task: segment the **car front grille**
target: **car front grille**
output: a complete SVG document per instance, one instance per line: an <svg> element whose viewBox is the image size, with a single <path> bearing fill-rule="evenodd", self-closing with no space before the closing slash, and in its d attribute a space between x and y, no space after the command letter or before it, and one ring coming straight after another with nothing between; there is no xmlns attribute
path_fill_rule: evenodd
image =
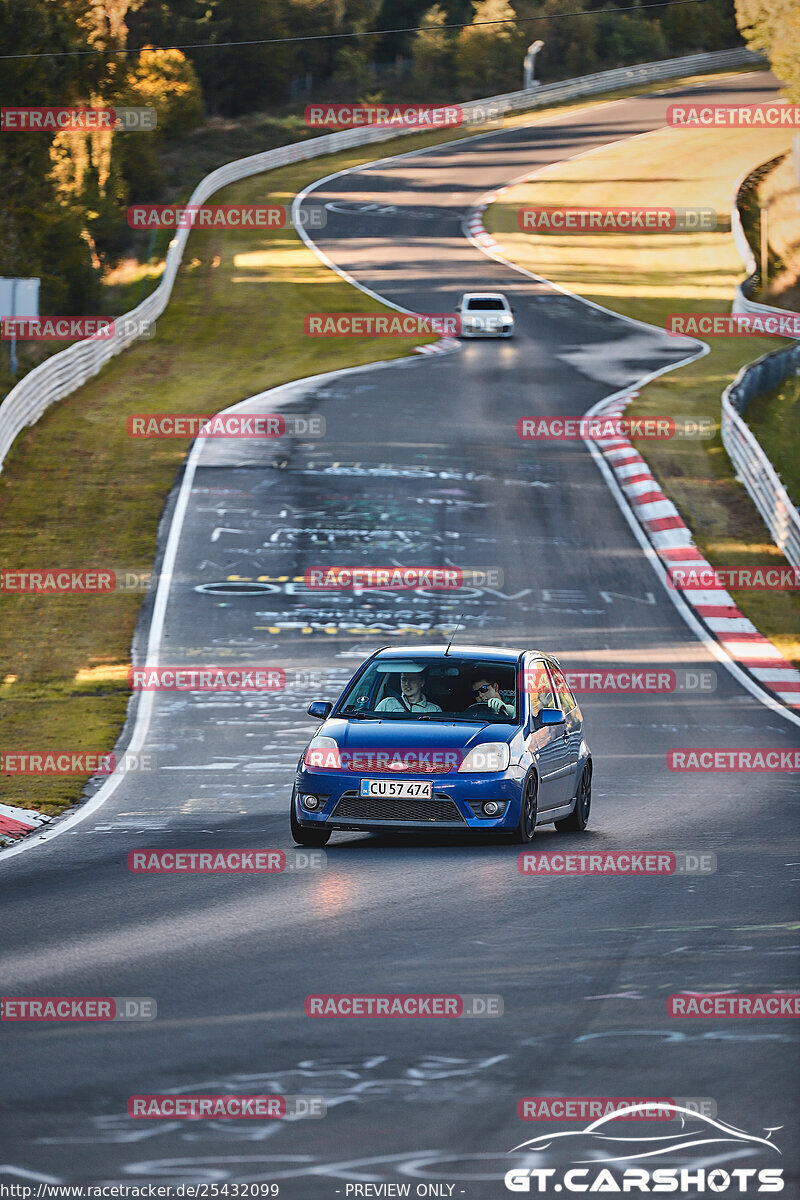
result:
<svg viewBox="0 0 800 1200"><path fill-rule="evenodd" d="M341 819L370 822L423 822L427 824L467 824L454 802L448 796L436 795L430 800L389 797L360 797L356 791L346 791L340 798L329 819L333 821Z"/></svg>
<svg viewBox="0 0 800 1200"><path fill-rule="evenodd" d="M345 764L348 770L359 773L397 774L399 770L421 774L448 774L451 769L451 763L428 760L423 756L415 757L411 754L405 757L400 751L395 758L384 753L371 755L369 753L353 752L350 758ZM392 766L391 761L399 765Z"/></svg>

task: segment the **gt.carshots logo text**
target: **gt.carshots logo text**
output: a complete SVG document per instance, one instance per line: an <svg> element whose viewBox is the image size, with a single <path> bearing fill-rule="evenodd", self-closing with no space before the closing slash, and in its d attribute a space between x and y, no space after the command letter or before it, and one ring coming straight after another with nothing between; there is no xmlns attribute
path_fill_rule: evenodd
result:
<svg viewBox="0 0 800 1200"><path fill-rule="evenodd" d="M765 1130L763 1135L751 1134L717 1117L715 1101L643 1100L619 1108L615 1106L583 1128L543 1133L516 1145L510 1154L525 1153L525 1165L513 1165L503 1176L506 1190L517 1193L638 1194L740 1195L781 1192L785 1188L781 1167L734 1166L737 1156L752 1161L754 1157L780 1156L780 1148L770 1139L775 1129ZM662 1121L673 1120L673 1131L666 1132ZM562 1164L530 1167L530 1161ZM622 1123L636 1121L634 1127ZM692 1163L693 1153L700 1161Z"/></svg>
<svg viewBox="0 0 800 1200"><path fill-rule="evenodd" d="M318 1018L434 1018L444 1019L478 1017L496 1018L503 1015L503 998L496 995L436 994L315 994L306 997L304 1007L307 1016Z"/></svg>
<svg viewBox="0 0 800 1200"><path fill-rule="evenodd" d="M654 1168L630 1167L620 1172L618 1180L610 1169L574 1168L561 1172L554 1168L512 1168L504 1177L505 1186L510 1192L522 1193L627 1194L688 1194L694 1197L700 1194L719 1195L774 1194L784 1191L783 1168L711 1168Z"/></svg>

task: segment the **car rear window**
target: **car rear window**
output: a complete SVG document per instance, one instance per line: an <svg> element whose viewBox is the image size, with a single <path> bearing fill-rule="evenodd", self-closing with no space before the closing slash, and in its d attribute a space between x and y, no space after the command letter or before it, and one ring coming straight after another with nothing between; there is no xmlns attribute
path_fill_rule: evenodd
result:
<svg viewBox="0 0 800 1200"><path fill-rule="evenodd" d="M466 306L467 311L499 311L505 311L506 307L502 300L490 298L469 299Z"/></svg>

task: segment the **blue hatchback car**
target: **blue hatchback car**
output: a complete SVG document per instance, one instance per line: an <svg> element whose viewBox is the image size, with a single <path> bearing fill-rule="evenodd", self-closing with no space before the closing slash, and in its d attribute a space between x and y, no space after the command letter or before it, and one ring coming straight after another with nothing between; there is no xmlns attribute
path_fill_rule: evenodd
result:
<svg viewBox="0 0 800 1200"><path fill-rule="evenodd" d="M418 830L510 834L521 843L531 842L537 825L552 823L561 831L582 831L586 826L591 805L592 758L584 736L583 717L556 660L545 652L472 647L451 651L441 648L380 649L362 664L335 704L319 701L309 704L308 714L324 722L298 762L291 804L291 829L294 840L303 846L325 846L333 830L378 832Z"/></svg>

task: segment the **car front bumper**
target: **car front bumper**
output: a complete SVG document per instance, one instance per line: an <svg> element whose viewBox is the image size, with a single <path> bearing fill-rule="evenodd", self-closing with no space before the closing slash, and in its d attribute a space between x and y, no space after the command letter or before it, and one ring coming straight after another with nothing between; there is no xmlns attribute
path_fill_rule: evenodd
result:
<svg viewBox="0 0 800 1200"><path fill-rule="evenodd" d="M474 326L465 324L462 319L461 338L475 337L498 338L509 338L513 336L514 330L513 324L508 326L494 327Z"/></svg>
<svg viewBox="0 0 800 1200"><path fill-rule="evenodd" d="M296 774L293 804L298 822L305 828L366 831L420 829L470 832L512 831L518 825L523 772L511 768L504 773L471 775L452 772L446 775L404 774L402 779L431 781L433 797L429 800L402 800L393 798L359 797L361 778L386 778L346 771L301 771ZM321 808L313 813L299 804L299 797L305 794L315 795L323 801ZM498 815L488 817L482 814L481 805L489 799L503 805Z"/></svg>

